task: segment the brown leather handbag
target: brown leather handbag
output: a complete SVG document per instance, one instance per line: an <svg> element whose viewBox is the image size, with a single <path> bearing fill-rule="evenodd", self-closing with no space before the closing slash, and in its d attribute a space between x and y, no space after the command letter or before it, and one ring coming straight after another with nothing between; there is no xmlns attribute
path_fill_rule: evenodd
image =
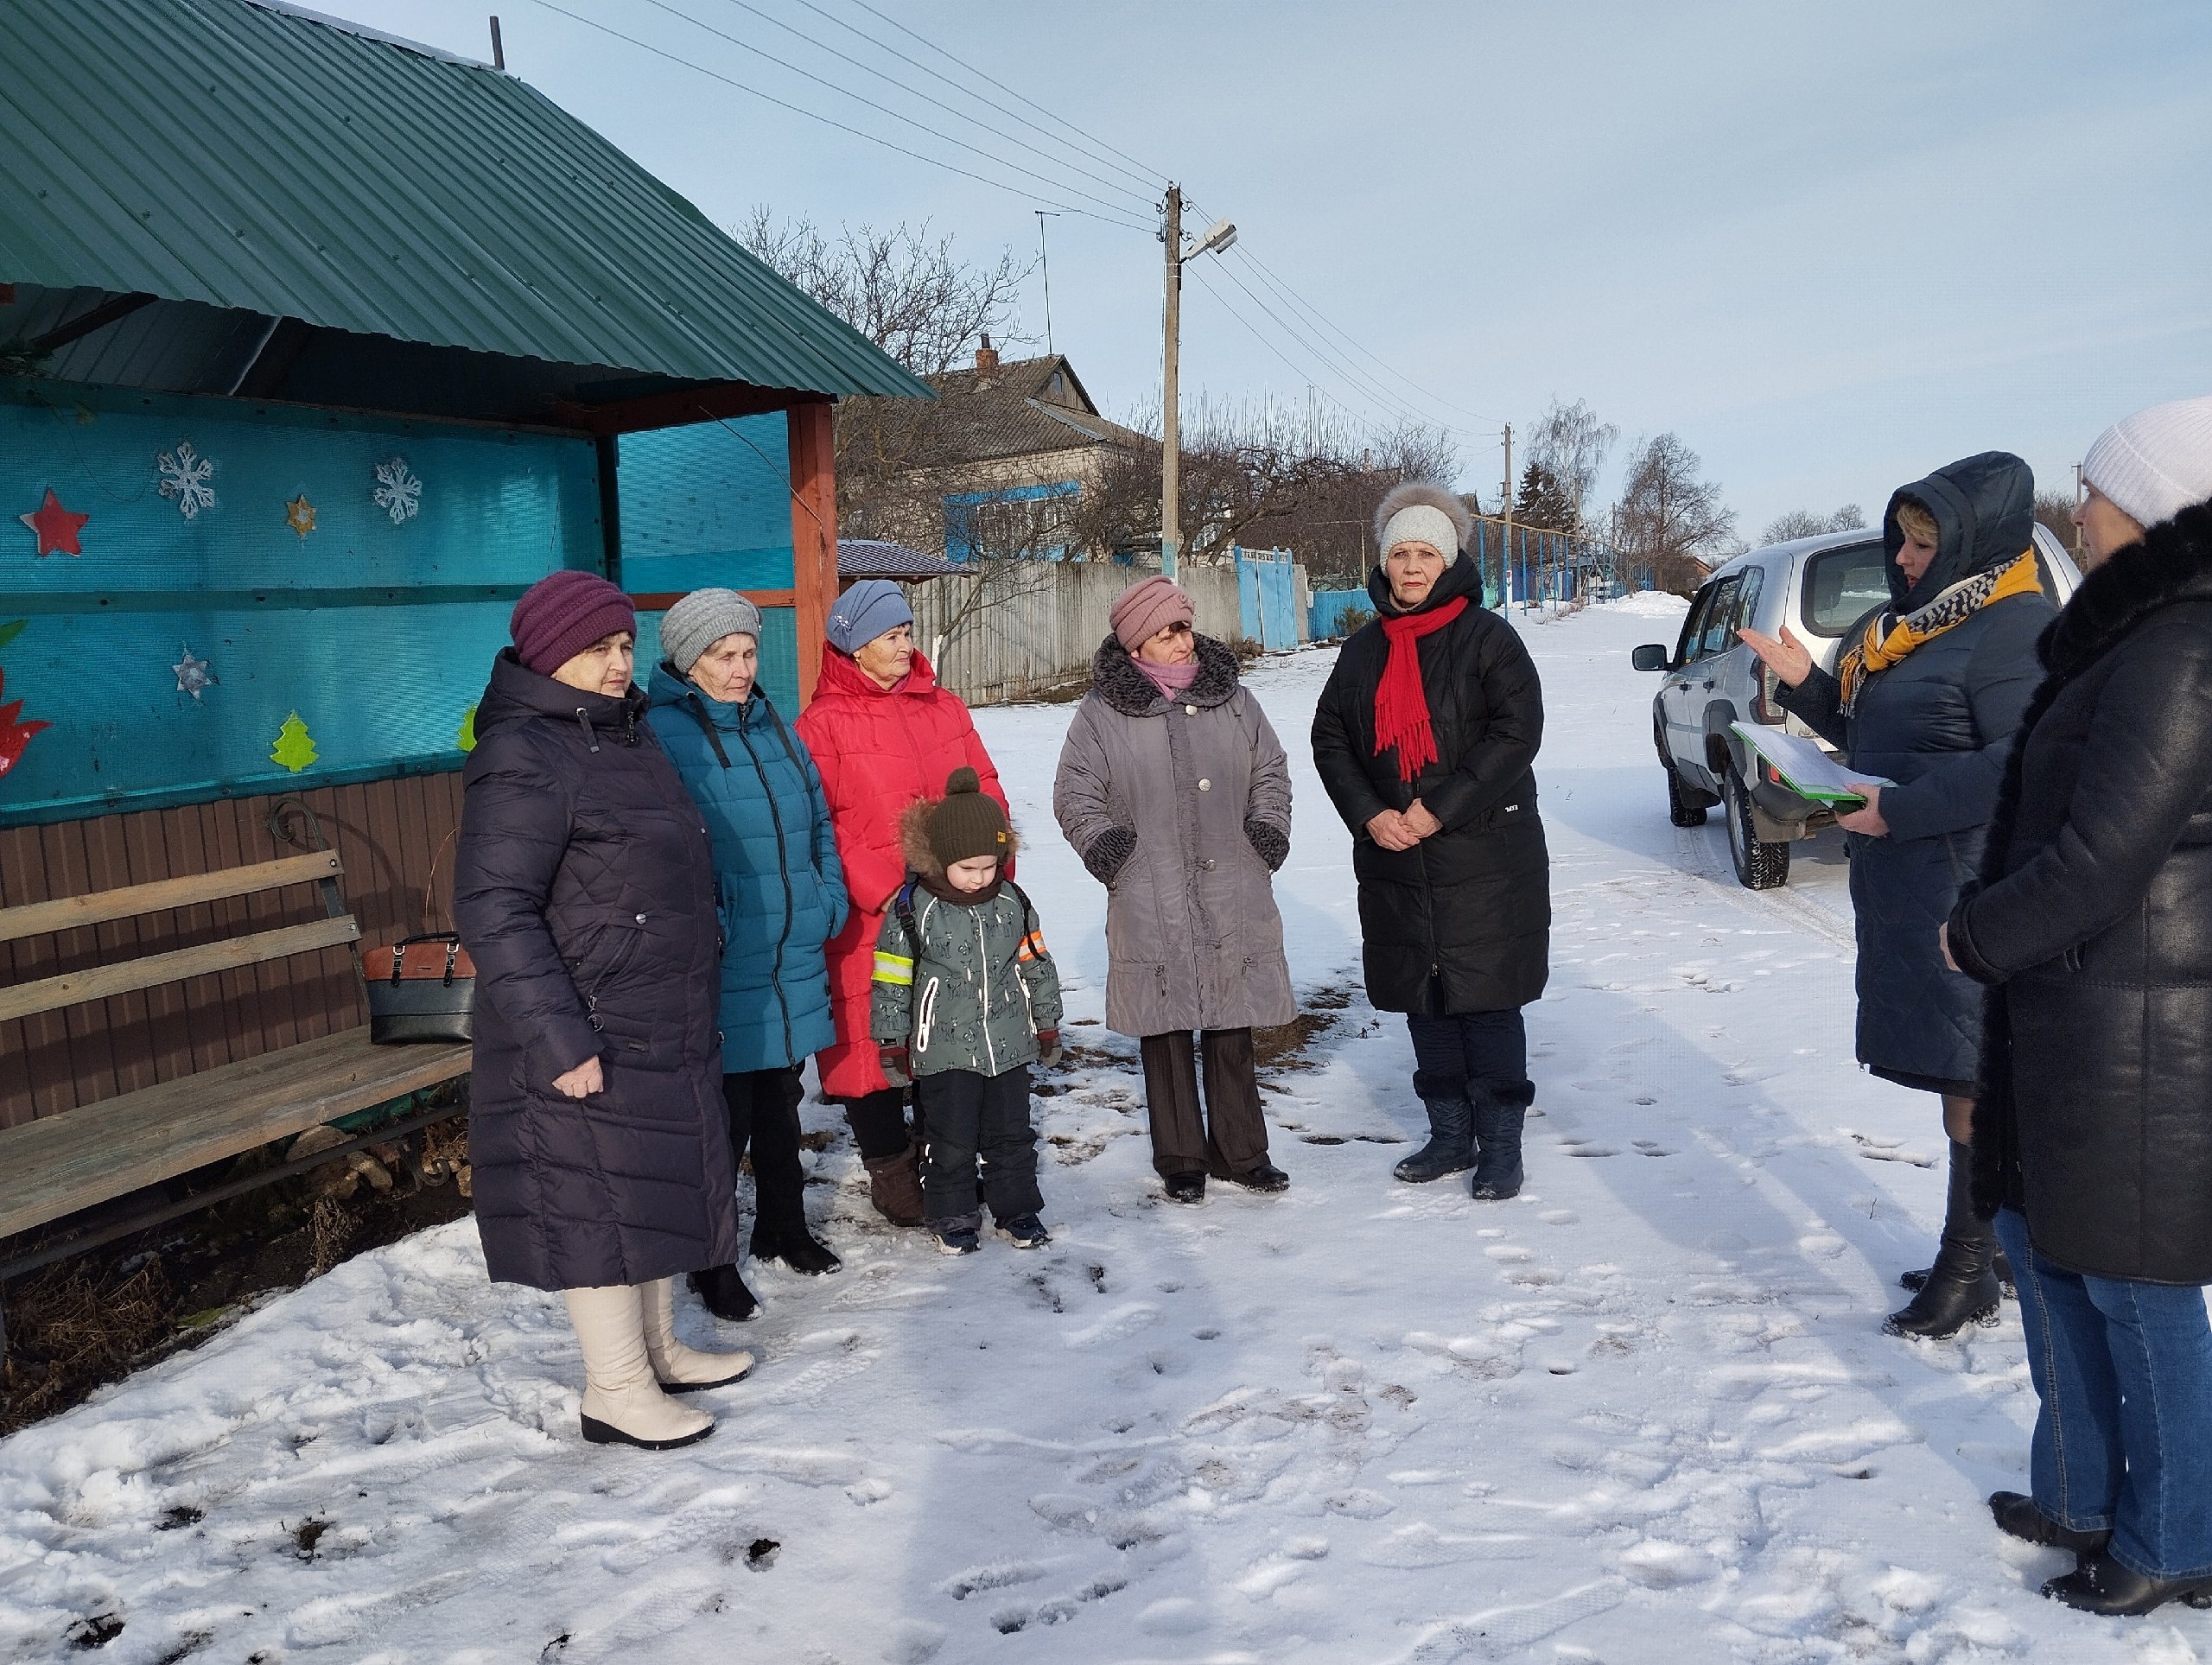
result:
<svg viewBox="0 0 2212 1665"><path fill-rule="evenodd" d="M372 1045L472 1042L475 969L455 931L412 936L395 944L365 950L363 959ZM435 855L425 893L424 918L429 918L437 867L454 837L450 834Z"/></svg>

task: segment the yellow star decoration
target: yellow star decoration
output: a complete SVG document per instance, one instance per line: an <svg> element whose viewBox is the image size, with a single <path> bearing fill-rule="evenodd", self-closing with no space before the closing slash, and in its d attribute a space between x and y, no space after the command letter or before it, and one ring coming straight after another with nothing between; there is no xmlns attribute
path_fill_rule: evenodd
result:
<svg viewBox="0 0 2212 1665"><path fill-rule="evenodd" d="M286 519L290 528L302 539L316 529L316 510L303 493L288 502Z"/></svg>

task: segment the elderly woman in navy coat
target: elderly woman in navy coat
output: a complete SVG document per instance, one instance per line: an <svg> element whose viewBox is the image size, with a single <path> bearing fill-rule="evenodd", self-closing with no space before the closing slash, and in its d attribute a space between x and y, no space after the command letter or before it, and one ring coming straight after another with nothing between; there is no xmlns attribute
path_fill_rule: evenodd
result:
<svg viewBox="0 0 2212 1665"><path fill-rule="evenodd" d="M734 1159L742 1160L750 1145L757 1207L750 1247L755 1260L779 1259L798 1272L817 1274L839 1270L839 1257L810 1234L805 1213L800 1142L801 1069L809 1055L835 1042L824 945L844 924L849 904L821 778L811 757L758 683L760 612L746 597L723 588L688 594L665 613L659 631L664 658L652 674L648 718L705 819L713 849L725 944L721 976L721 1071ZM693 1279L709 1310L734 1322L751 1318L758 1305L734 1263L704 1269Z"/></svg>
<svg viewBox="0 0 2212 1665"><path fill-rule="evenodd" d="M585 1359L582 1433L588 1441L663 1448L690 1444L712 1432L712 1418L668 1396L735 1382L751 1368L750 1355L695 1352L674 1337L673 1278L736 1258L734 1181L715 1037L720 944L711 848L696 807L644 718L645 699L630 682L635 619L628 596L595 575L566 569L531 587L512 610L512 647L499 653L476 715L478 742L465 769L454 914L479 977L470 1132L476 1213L491 1278L563 1293Z"/></svg>

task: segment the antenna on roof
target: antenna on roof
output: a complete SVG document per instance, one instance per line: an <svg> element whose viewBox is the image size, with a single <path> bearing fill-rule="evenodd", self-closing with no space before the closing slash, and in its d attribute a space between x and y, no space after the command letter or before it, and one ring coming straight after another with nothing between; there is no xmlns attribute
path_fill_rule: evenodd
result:
<svg viewBox="0 0 2212 1665"><path fill-rule="evenodd" d="M504 54L499 18L495 15L492 15L489 19L490 33L493 68L503 73L505 69Z"/></svg>

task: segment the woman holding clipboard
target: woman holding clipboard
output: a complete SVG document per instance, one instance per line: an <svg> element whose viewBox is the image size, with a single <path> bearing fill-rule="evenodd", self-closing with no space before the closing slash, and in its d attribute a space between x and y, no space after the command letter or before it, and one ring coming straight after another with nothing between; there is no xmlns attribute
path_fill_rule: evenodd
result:
<svg viewBox="0 0 2212 1665"><path fill-rule="evenodd" d="M1941 1242L1933 1267L1900 1280L1916 1296L1884 1326L1895 1334L1942 1339L1995 1315L2001 1293L1996 1237L1971 1208L1969 1153L1981 1012L1980 988L1945 963L1934 936L1976 869L2012 737L2041 674L2034 644L2053 612L2039 587L2032 546L2033 474L2022 459L1995 451L1959 461L1893 493L1883 520L1891 601L1847 631L1835 674L1820 669L1787 626L1778 640L1749 630L1738 632L1783 683L1782 705L1841 750L1847 772L1895 784L1865 784L1864 804L1837 817L1847 835L1857 941L1857 1058L1876 1076L1942 1096L1949 1148L1949 1183Z"/></svg>

